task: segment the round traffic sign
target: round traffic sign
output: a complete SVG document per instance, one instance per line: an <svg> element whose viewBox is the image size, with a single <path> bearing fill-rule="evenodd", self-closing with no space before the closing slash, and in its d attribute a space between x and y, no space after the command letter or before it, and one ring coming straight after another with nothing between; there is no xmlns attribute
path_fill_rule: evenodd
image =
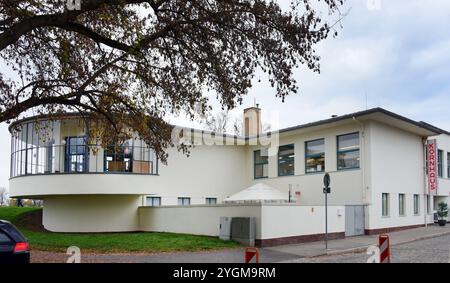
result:
<svg viewBox="0 0 450 283"><path fill-rule="evenodd" d="M329 173L326 173L323 180L325 188L328 188L330 185L330 177Z"/></svg>

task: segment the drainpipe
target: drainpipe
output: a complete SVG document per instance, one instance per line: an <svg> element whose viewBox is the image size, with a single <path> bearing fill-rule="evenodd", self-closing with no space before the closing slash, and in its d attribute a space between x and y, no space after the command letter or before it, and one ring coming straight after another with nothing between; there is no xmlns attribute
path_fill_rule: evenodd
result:
<svg viewBox="0 0 450 283"><path fill-rule="evenodd" d="M427 212L427 207L429 204L427 198L428 191L427 190L427 169L426 171L427 165L427 157L426 152L427 138L425 137L422 138L423 150L423 166L424 178L423 176L424 184L423 182L424 188L424 219L426 229L428 226L427 216L428 210Z"/></svg>
<svg viewBox="0 0 450 283"><path fill-rule="evenodd" d="M361 159L360 162L362 176L362 180L363 192L362 190L363 196L362 194L363 199L363 203L367 202L366 195L366 191L365 172L365 148L364 144L365 138L364 124L359 121L356 117L352 117L353 121L360 125L361 129L361 133L360 150L361 153L360 156Z"/></svg>

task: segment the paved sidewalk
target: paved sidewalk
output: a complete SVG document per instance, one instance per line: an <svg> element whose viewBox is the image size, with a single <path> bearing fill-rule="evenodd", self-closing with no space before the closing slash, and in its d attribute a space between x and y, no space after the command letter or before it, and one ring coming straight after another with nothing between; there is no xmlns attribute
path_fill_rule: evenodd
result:
<svg viewBox="0 0 450 283"><path fill-rule="evenodd" d="M363 236L348 237L344 239L332 240L328 241L328 251L325 250L325 244L323 241L319 242L280 246L265 249L274 251L292 254L296 255L298 257L315 257L325 255L360 252L366 251L369 246L378 244L378 235L365 235ZM391 245L397 245L425 239L437 237L445 235L450 235L450 225L446 225L445 227L440 227L436 225L431 225L431 226L388 233Z"/></svg>

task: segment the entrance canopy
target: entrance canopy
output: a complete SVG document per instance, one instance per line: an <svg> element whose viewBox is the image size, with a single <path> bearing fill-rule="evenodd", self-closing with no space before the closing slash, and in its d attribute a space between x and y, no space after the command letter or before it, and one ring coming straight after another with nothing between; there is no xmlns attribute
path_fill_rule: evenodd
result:
<svg viewBox="0 0 450 283"><path fill-rule="evenodd" d="M265 184L261 183L258 183L237 193L229 197L224 200L225 203L237 203L258 202L283 203L289 201L288 193L283 193Z"/></svg>

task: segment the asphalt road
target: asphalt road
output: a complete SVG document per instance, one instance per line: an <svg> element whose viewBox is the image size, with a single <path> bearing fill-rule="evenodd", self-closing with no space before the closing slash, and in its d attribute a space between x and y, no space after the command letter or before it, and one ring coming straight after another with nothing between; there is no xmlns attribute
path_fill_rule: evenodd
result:
<svg viewBox="0 0 450 283"><path fill-rule="evenodd" d="M131 263L135 262L154 263L186 263L190 262L203 263L213 262L218 263L243 263L243 249L233 249L231 250L212 251L210 252L145 254L85 254L81 253L81 262L124 262ZM450 235L449 235L398 245L391 247L392 261L400 263L448 263L450 259ZM299 256L291 253L287 250L281 251L277 251L269 249L261 249L261 262L265 262L320 263L366 263L369 256L364 253L324 256L312 258L299 258ZM37 251L32 251L31 262L65 262L69 256L63 253L57 253Z"/></svg>

